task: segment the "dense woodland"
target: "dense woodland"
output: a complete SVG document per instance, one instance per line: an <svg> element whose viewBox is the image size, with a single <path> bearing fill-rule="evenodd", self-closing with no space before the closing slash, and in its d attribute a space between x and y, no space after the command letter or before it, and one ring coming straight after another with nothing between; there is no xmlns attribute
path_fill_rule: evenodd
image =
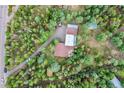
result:
<svg viewBox="0 0 124 93"><path fill-rule="evenodd" d="M8 87L46 87L51 88L55 87L70 88L97 88L95 87L104 88L113 88L114 86L110 81L114 76L118 77L123 87L124 87L124 28L124 6L104 6L79 6L78 9L74 9L70 6L20 6L14 17L8 25L6 33L6 60L5 64L8 71L12 69L19 64L27 59L32 53L36 51L38 47L44 43L52 34L55 30L57 25L60 23L66 25L69 23L74 23L79 25L79 31L77 37L77 45L72 56L68 58L59 58L54 56L54 50L55 46L58 42L57 40L53 41L49 46L42 50L39 54L29 61L27 65L22 69L18 72L8 77L6 85ZM97 29L89 29L90 24L97 24ZM11 13L11 9L10 10Z"/></svg>

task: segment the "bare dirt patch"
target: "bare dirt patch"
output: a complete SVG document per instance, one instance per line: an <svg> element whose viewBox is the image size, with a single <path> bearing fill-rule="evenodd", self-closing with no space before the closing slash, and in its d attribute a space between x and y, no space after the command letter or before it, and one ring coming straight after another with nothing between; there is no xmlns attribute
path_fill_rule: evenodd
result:
<svg viewBox="0 0 124 93"><path fill-rule="evenodd" d="M109 53L111 54L107 54L117 59L124 59L124 53L122 53L115 47L111 44L110 40L108 40L104 42L99 42L95 40L95 36L97 33L98 32L93 32L91 37L90 40L87 41L87 45L88 43L89 47L94 48L100 48L100 47L105 49L104 53L105 52L110 51ZM122 30L123 29L124 29L123 27L122 29L121 27L121 32Z"/></svg>
<svg viewBox="0 0 124 93"><path fill-rule="evenodd" d="M84 9L84 6L74 5L70 6L69 5L69 9L74 11L78 11Z"/></svg>
<svg viewBox="0 0 124 93"><path fill-rule="evenodd" d="M89 42L87 42L90 47L100 47L100 45L93 37L89 40L87 41Z"/></svg>
<svg viewBox="0 0 124 93"><path fill-rule="evenodd" d="M124 53L122 53L109 42L111 41L106 41L105 44L105 46L111 50L111 54L110 55L117 59L124 59Z"/></svg>

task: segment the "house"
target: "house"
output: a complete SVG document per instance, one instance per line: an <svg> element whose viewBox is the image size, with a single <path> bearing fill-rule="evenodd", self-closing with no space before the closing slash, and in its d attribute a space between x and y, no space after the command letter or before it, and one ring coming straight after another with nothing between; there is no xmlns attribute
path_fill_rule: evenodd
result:
<svg viewBox="0 0 124 93"><path fill-rule="evenodd" d="M76 37L78 29L78 26L73 24L68 24L67 26L65 38L65 43L58 43L55 48L55 51L54 55L58 57L70 57L75 47L76 43Z"/></svg>

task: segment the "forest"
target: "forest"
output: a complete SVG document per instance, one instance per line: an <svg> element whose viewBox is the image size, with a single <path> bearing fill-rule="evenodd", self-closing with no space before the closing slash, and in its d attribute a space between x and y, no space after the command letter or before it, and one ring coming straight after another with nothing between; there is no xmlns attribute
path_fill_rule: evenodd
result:
<svg viewBox="0 0 124 93"><path fill-rule="evenodd" d="M68 88L115 88L111 81L115 77L117 77L121 83L122 87L124 87L124 6L118 6L110 5L112 6L104 5L77 6L38 6L30 5L28 6L19 6L19 8L15 14L13 18L8 24L6 34L6 42L5 46L6 50L5 64L7 71L11 70L23 62L30 57L30 55L34 53L43 43L47 41L50 36L55 32L56 28L59 23L66 25L70 23L74 23L79 26L79 30L77 36L77 43L72 56L67 58L56 57L53 55L55 46L58 42L56 39L50 45L46 47L39 53L28 62L23 68L18 71L7 77L6 86L9 88ZM12 6L9 6L9 12L11 15Z"/></svg>

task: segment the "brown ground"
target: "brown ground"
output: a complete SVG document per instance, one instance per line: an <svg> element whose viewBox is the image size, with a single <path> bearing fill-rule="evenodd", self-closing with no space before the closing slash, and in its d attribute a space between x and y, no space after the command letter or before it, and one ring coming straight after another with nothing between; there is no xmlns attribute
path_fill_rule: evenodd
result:
<svg viewBox="0 0 124 93"><path fill-rule="evenodd" d="M95 48L93 47L97 48L95 47L100 47L100 44L92 37L88 42L88 44L89 46Z"/></svg>
<svg viewBox="0 0 124 93"><path fill-rule="evenodd" d="M108 40L104 42L97 42L94 37L90 37L92 38L88 41L88 45L92 48L95 48L93 47L97 48L98 46L98 48L103 47L109 49L111 52L110 56L111 56L118 59L124 59L124 53L121 52L111 44L112 43ZM106 51L107 51L107 50L106 49Z"/></svg>

